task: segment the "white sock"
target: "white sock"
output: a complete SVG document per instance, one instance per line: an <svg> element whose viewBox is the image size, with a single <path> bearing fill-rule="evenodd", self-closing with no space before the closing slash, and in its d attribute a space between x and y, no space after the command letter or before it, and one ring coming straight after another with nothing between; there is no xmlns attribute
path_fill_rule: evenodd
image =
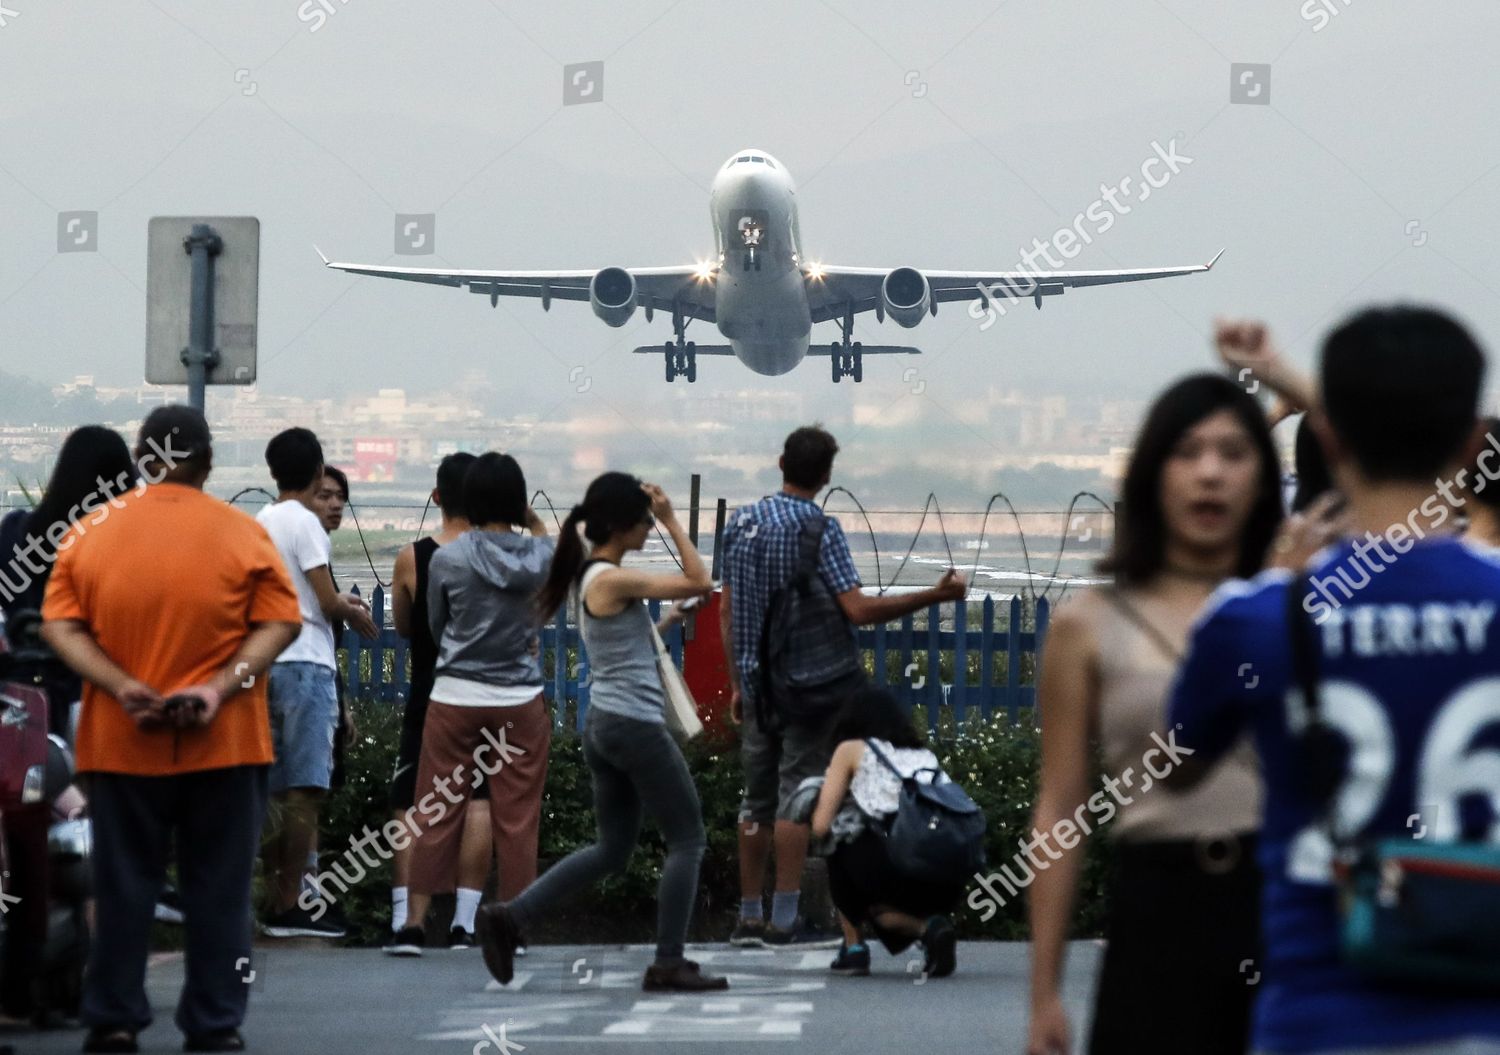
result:
<svg viewBox="0 0 1500 1055"><path fill-rule="evenodd" d="M474 889L458 888L456 892L456 901L452 925L469 932L473 932L475 925L475 919L482 895L482 891Z"/></svg>
<svg viewBox="0 0 1500 1055"><path fill-rule="evenodd" d="M392 905L392 922L391 927L393 934L405 927L408 913L408 886L393 886L391 891Z"/></svg>

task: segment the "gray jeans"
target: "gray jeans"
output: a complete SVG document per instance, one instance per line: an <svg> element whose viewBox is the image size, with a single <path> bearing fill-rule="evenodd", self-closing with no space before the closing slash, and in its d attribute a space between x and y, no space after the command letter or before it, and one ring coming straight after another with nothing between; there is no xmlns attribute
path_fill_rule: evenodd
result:
<svg viewBox="0 0 1500 1055"><path fill-rule="evenodd" d="M596 843L579 849L549 869L508 906L523 928L554 904L609 876L624 870L638 842L643 813L649 813L663 833L668 851L658 889L657 963L670 964L680 962L697 893L700 864L707 844L699 798L684 758L665 725L616 715L595 707L588 710L582 737L583 756L592 776L598 836Z"/></svg>

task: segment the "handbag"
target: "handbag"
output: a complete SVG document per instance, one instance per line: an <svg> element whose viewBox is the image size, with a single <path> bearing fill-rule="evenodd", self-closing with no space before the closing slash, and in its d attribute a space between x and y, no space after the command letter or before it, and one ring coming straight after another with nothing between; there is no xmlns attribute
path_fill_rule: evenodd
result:
<svg viewBox="0 0 1500 1055"><path fill-rule="evenodd" d="M1500 995L1500 846L1474 842L1444 842L1406 837L1340 838L1335 830L1332 805L1338 786L1339 734L1329 726L1320 711L1316 642L1300 602L1309 583L1305 575L1288 585L1287 615L1294 677L1306 704L1309 723L1293 743L1307 793L1325 812L1324 821L1335 850L1334 868L1342 962L1364 976L1416 989Z"/></svg>
<svg viewBox="0 0 1500 1055"><path fill-rule="evenodd" d="M669 731L682 740L693 739L705 730L698 713L696 702L662 637L648 617L649 626L665 703L664 718ZM583 595L595 577L613 565L606 563L590 565L582 577L578 589L581 620Z"/></svg>
<svg viewBox="0 0 1500 1055"><path fill-rule="evenodd" d="M651 633L656 653L657 666L665 699L665 720L670 731L681 739L690 740L705 731L694 698L656 626L651 624Z"/></svg>

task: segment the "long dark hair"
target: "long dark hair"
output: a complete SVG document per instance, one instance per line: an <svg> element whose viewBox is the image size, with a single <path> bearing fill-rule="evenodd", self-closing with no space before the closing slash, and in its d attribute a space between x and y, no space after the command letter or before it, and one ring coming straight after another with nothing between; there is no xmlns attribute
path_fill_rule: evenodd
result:
<svg viewBox="0 0 1500 1055"><path fill-rule="evenodd" d="M135 485L137 478L136 466L125 440L113 430L99 425L86 425L75 430L64 441L43 495L25 523L26 533L41 540L38 548L50 559L55 550L47 534L58 524L68 524L91 514L111 498L117 498Z"/></svg>
<svg viewBox="0 0 1500 1055"><path fill-rule="evenodd" d="M861 688L853 692L835 720L833 743L871 738L887 741L895 748L921 748L927 746L925 738L895 696L886 688L872 685Z"/></svg>
<svg viewBox="0 0 1500 1055"><path fill-rule="evenodd" d="M1236 383L1220 375L1201 373L1181 379L1159 396L1148 412L1132 453L1122 488L1123 509L1117 513L1113 549L1099 565L1100 572L1113 575L1121 585L1140 585L1155 577L1165 564L1166 525L1159 492L1164 466L1184 434L1217 411L1229 410L1247 431L1261 464L1256 496L1242 533L1235 575L1248 578L1260 571L1283 516L1278 457L1264 412L1257 401Z"/></svg>
<svg viewBox="0 0 1500 1055"><path fill-rule="evenodd" d="M1294 449L1294 462L1297 484L1291 503L1291 512L1301 512L1317 498L1334 487L1330 469L1320 443L1305 413L1296 430Z"/></svg>
<svg viewBox="0 0 1500 1055"><path fill-rule="evenodd" d="M536 606L539 619L545 623L565 603L569 591L581 573L585 562L585 555L578 528L583 525L583 535L595 546L605 543L612 535L639 525L650 511L650 499L638 478L624 472L605 472L589 485L582 503L575 505L561 525L558 541L547 579L537 595Z"/></svg>

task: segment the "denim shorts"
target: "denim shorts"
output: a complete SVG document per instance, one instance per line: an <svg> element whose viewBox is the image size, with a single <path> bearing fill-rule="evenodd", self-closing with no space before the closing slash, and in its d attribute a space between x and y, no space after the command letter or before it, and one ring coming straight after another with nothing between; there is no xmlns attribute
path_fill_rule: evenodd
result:
<svg viewBox="0 0 1500 1055"><path fill-rule="evenodd" d="M274 761L270 775L270 792L276 795L293 788L329 789L331 783L334 739L339 716L334 668L312 662L274 662L270 668L268 694Z"/></svg>

